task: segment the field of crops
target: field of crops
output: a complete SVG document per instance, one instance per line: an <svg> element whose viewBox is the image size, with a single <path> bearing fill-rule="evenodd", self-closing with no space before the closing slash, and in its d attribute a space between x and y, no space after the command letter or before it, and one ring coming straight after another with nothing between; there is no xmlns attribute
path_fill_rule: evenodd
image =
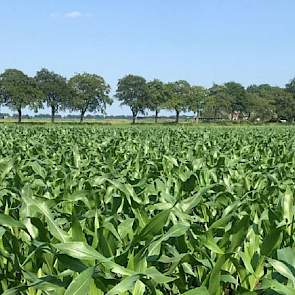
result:
<svg viewBox="0 0 295 295"><path fill-rule="evenodd" d="M26 127L14 126L0 126L0 294L108 295L179 294L191 295L204 294L295 294L295 250L294 207L293 198L295 174L295 127L217 127L213 128L169 127L78 127L65 126L47 127Z"/></svg>

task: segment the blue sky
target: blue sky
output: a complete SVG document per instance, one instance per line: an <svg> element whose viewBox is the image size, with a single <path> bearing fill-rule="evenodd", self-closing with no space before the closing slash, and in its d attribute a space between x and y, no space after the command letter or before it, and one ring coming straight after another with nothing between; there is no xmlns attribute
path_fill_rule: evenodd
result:
<svg viewBox="0 0 295 295"><path fill-rule="evenodd" d="M267 83L282 86L295 76L295 42L293 37L295 30L295 0L289 0L136 0L46 0L0 0L0 71L9 68L19 68L31 76L43 66L69 77L75 73L85 71L102 75L115 90L117 79L129 73L142 75L147 79L159 78L164 81L184 79L195 85L211 86L213 82L220 83L234 80L246 86L253 83ZM109 114L129 114L129 109L115 104L107 110Z"/></svg>

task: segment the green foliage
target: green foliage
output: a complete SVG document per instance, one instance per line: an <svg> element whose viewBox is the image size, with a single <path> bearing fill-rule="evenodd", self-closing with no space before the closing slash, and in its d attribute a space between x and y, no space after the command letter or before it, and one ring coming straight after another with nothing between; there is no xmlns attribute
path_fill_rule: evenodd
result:
<svg viewBox="0 0 295 295"><path fill-rule="evenodd" d="M246 112L248 104L247 99L247 94L245 88L239 83L233 82L229 82L224 84L226 91L227 96L231 104L230 109L231 107L231 116L234 111L238 112Z"/></svg>
<svg viewBox="0 0 295 295"><path fill-rule="evenodd" d="M82 73L84 74L78 74L74 76L69 80L68 85L72 92L72 99L68 103L69 109L80 111L81 115L80 121L82 122L85 114L87 111L92 112L97 111L101 113L105 113L107 103L108 104L112 104L112 99L109 97L110 87L101 76L94 74Z"/></svg>
<svg viewBox="0 0 295 295"><path fill-rule="evenodd" d="M198 113L198 115L199 117L204 108L205 103L208 93L206 89L204 87L200 86L191 86L190 93L188 100L188 110L193 112L194 113Z"/></svg>
<svg viewBox="0 0 295 295"><path fill-rule="evenodd" d="M294 98L291 93L281 88L277 87L273 87L267 84L259 85L260 86L254 85L250 86L247 90L249 97L249 110L254 117L259 117L264 120L268 120L278 118L278 117L290 121L294 120L295 114L295 102Z"/></svg>
<svg viewBox="0 0 295 295"><path fill-rule="evenodd" d="M65 78L60 75L43 68L39 71L37 73L35 77L37 84L42 91L44 95L43 101L46 102L47 106L51 108L52 117L52 121L54 121L54 117L60 108L64 109L66 105L66 101L70 98L70 91L67 86L67 82Z"/></svg>
<svg viewBox="0 0 295 295"><path fill-rule="evenodd" d="M219 117L223 118L228 116L227 115L231 112L231 106L233 102L231 96L228 96L227 90L225 86L224 85L220 85L214 84L208 91L208 97L205 103L205 112L206 116L210 116L214 118L218 118Z"/></svg>
<svg viewBox="0 0 295 295"><path fill-rule="evenodd" d="M274 103L277 117L288 120L290 122L294 120L295 116L295 100L292 94L290 93L284 89L277 87L273 87L272 96L273 94L274 99Z"/></svg>
<svg viewBox="0 0 295 295"><path fill-rule="evenodd" d="M295 294L295 259L294 198L295 132L292 127L222 128L199 128L161 127L157 128L83 127L41 127L1 126L0 139L0 270L0 294L48 294L202 294Z"/></svg>
<svg viewBox="0 0 295 295"><path fill-rule="evenodd" d="M167 99L166 104L165 104L167 109L174 110L176 113L176 121L177 123L179 119L179 115L181 111L187 111L188 109L189 102L190 98L190 85L187 81L181 80L179 80L179 81L167 83L165 88Z"/></svg>
<svg viewBox="0 0 295 295"><path fill-rule="evenodd" d="M295 95L295 78L294 78L287 84L286 85L286 90L294 95Z"/></svg>
<svg viewBox="0 0 295 295"><path fill-rule="evenodd" d="M0 75L0 95L2 99L2 103L7 106L12 108L13 110L17 110L19 114L19 123L21 120L21 113L22 109L28 106L33 109L38 110L36 109L42 106L42 97L43 93L38 87L34 79L29 77L22 72L18 70L14 69L9 69Z"/></svg>
<svg viewBox="0 0 295 295"><path fill-rule="evenodd" d="M162 109L175 111L177 123L181 112L193 112L195 121L200 117L204 119L241 120L251 120L268 122L273 121L282 121L295 122L295 79L291 80L284 88L271 86L267 84L251 85L245 89L240 83L231 81L221 85L215 84L207 90L203 86L190 85L186 80L164 83L157 79L147 82L143 77L129 74L119 79L115 96L122 104L130 107L134 124L139 113L144 114L147 109L155 112L155 122L157 122L159 113ZM106 106L114 101L109 97L110 87L100 75L84 73L75 75L68 81L62 76L43 68L36 74L34 79L15 69L9 69L0 75L0 105L4 105L18 112L20 123L23 108L28 106L36 111L44 106L44 101L51 110L51 118L53 123L56 114L59 110L80 111L80 121L82 122L86 112L98 112L106 115Z"/></svg>
<svg viewBox="0 0 295 295"><path fill-rule="evenodd" d="M147 83L148 99L148 108L153 111L155 111L155 119L157 123L158 112L159 114L160 110L160 109L164 107L166 100L165 90L165 86L164 83L157 79L154 79L154 80Z"/></svg>
<svg viewBox="0 0 295 295"><path fill-rule="evenodd" d="M133 124L138 114L139 113L144 113L144 111L149 105L148 97L149 97L148 89L146 81L143 77L134 75L128 75L120 79L119 79L116 92L116 96L122 105L126 105L130 107L133 117Z"/></svg>

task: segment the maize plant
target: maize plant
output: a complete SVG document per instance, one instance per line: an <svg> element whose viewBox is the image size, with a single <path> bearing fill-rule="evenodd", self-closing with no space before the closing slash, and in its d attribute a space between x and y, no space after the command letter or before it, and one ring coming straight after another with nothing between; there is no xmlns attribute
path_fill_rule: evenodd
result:
<svg viewBox="0 0 295 295"><path fill-rule="evenodd" d="M295 294L294 195L295 167L295 129L291 127L169 127L57 126L4 126L0 128L0 292L5 295L20 294L37 295L46 294L85 295L148 294L155 295L178 294L192 295L251 294Z"/></svg>

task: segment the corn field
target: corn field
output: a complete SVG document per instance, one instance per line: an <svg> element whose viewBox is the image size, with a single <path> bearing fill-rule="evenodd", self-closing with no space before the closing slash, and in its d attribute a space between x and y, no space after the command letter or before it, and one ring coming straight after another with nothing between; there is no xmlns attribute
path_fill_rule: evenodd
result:
<svg viewBox="0 0 295 295"><path fill-rule="evenodd" d="M142 127L10 126L0 126L0 292L5 295L20 294L39 295L44 294L87 295L146 294L159 295L174 294L197 295L246 294L295 294L295 251L294 206L295 154L295 129L291 127L215 127L209 128L171 127Z"/></svg>

